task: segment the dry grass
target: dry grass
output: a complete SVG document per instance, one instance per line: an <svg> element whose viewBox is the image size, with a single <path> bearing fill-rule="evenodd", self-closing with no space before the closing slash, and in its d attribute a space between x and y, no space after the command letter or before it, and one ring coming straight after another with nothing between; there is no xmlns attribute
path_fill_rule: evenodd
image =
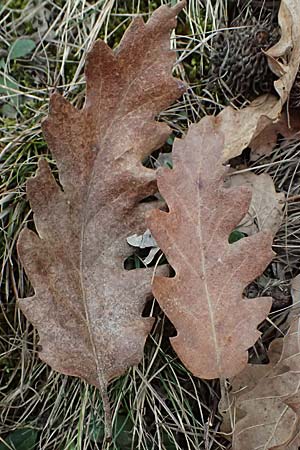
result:
<svg viewBox="0 0 300 450"><path fill-rule="evenodd" d="M56 87L75 105L81 107L84 96L84 83L83 70L86 53L95 39L101 37L112 47L116 46L134 14L142 14L146 20L150 13L164 1L134 0L130 1L104 0L89 2L82 0L59 1L8 0L2 8L0 19L3 64L0 73L2 100L12 105L16 112L16 117L1 117L1 155L0 207L1 233L0 243L2 262L1 279L0 344L0 443L12 431L25 428L38 431L35 449L52 450L92 450L100 448L103 435L103 420L101 402L98 392L81 381L55 373L37 358L38 335L15 305L16 298L31 295L32 289L17 258L15 247L19 232L33 218L25 196L25 182L35 172L40 156L45 154L55 172L55 163L48 152L41 132L40 123L47 113L49 93ZM144 359L139 366L111 384L110 392L113 414L114 438L110 449L168 450L225 449L230 446L219 433L221 419L218 413L219 385L217 381L207 382L194 378L182 365L170 348L168 337L175 332L154 302L147 311L158 319L146 346ZM179 57L174 74L189 83L189 89L182 99L160 115L160 119L169 123L175 135L181 136L191 122L197 122L205 114L218 112L223 107L224 97L221 91L211 91L207 84L212 38L227 16L227 0L190 0L188 8L180 14L177 35L173 34L172 45ZM275 247L280 249L274 279L267 273L267 282L259 286L260 293L273 285L286 287L288 278L298 270L297 260L300 250L297 224L300 219L300 209L296 201L289 202L286 211L286 221L275 240ZM297 181L299 144L288 144L274 151L264 170L273 175L277 188L293 196L298 194ZM6 56L11 44L19 37L30 36L37 44L31 56L21 60L7 61ZM275 324L264 328L267 340L282 319L276 316L272 319Z"/></svg>

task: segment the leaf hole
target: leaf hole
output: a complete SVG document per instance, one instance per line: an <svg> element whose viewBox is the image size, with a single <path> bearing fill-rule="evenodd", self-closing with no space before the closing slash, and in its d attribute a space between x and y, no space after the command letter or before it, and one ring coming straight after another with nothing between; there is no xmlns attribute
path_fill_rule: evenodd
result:
<svg viewBox="0 0 300 450"><path fill-rule="evenodd" d="M144 308L142 315L144 317L154 317L156 320L154 327L151 334L154 336L157 334L163 334L162 341L162 347L173 353L173 351L169 341L169 338L177 336L177 331L173 324L165 315L156 299L152 297L151 299L149 298Z"/></svg>
<svg viewBox="0 0 300 450"><path fill-rule="evenodd" d="M238 230L233 230L229 236L228 239L229 244L232 244L244 238L244 237L248 237L246 236L248 235Z"/></svg>
<svg viewBox="0 0 300 450"><path fill-rule="evenodd" d="M251 149L248 147L244 149L240 155L229 160L228 163L230 166L231 167L236 169L240 169L247 166L249 164L250 160Z"/></svg>
<svg viewBox="0 0 300 450"><path fill-rule="evenodd" d="M151 195L142 199L139 203L144 203L155 202L159 201L159 196L158 194L156 195Z"/></svg>
<svg viewBox="0 0 300 450"><path fill-rule="evenodd" d="M136 251L131 255L127 257L124 261L123 266L125 270L132 270L146 267L142 260L142 256L139 254L137 254L141 252ZM140 249L142 254L142 250L148 250L146 249ZM146 255L143 256L147 256L147 253Z"/></svg>
<svg viewBox="0 0 300 450"><path fill-rule="evenodd" d="M158 304L156 300L154 299L152 295L146 299L146 303L143 310L142 315L142 317L148 318L149 317L155 317L157 316L160 309L159 306L157 309Z"/></svg>
<svg viewBox="0 0 300 450"><path fill-rule="evenodd" d="M173 142L175 137L173 133L172 134L163 146L153 152L142 161L142 165L147 168L155 170L160 167L167 167L172 168L172 161L171 154Z"/></svg>

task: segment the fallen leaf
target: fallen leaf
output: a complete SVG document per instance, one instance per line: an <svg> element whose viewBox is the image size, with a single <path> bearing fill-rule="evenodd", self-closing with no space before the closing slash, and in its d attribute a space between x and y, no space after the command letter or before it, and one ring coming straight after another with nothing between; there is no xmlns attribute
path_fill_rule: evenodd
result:
<svg viewBox="0 0 300 450"><path fill-rule="evenodd" d="M253 139L249 145L251 152L250 156L252 161L254 161L263 156L270 153L274 148L277 144L278 136L288 139L294 138L296 139L300 137L300 113L296 110L289 110L289 114L283 111L278 121L274 123L270 123L264 130Z"/></svg>
<svg viewBox="0 0 300 450"><path fill-rule="evenodd" d="M245 215L251 200L251 193L246 187L223 188L223 180L226 170L221 161L224 140L219 120L214 117L206 117L197 124L192 125L184 139L175 141L173 151L174 170L165 168L158 172L158 187L169 208L169 213L157 210L152 212L148 224L152 234L176 273L174 278L155 277L153 284L153 293L162 308L177 329L177 336L171 339L172 346L187 368L196 376L207 379L232 376L241 371L247 363L248 355L247 350L258 338L260 334L257 329L258 324L265 319L271 306L271 298L247 299L243 298L243 291L248 284L261 274L273 257L271 248L272 236L270 232L261 232L229 245L228 238L231 232Z"/></svg>
<svg viewBox="0 0 300 450"><path fill-rule="evenodd" d="M295 436L290 439L290 441L285 443L285 444L273 447L272 447L268 450L299 450L300 446L300 430ZM299 411L297 414L298 414L299 417ZM298 426L297 424L296 427Z"/></svg>
<svg viewBox="0 0 300 450"><path fill-rule="evenodd" d="M229 187L238 186L246 186L252 191L252 197L249 209L246 215L236 229L248 235L253 235L259 231L270 230L272 234L276 234L282 222L284 213L283 210L283 202L285 198L284 193L277 193L271 176L265 173L258 175L252 172L244 172L246 173L235 174L230 177L229 182Z"/></svg>
<svg viewBox="0 0 300 450"><path fill-rule="evenodd" d="M275 88L280 97L282 106L286 102L295 80L299 68L300 60L300 4L299 0L281 0L278 18L279 25L281 29L281 38L274 46L267 50L266 54L270 68L280 78L274 82Z"/></svg>
<svg viewBox="0 0 300 450"><path fill-rule="evenodd" d="M160 153L154 164L156 168L167 166L166 167L172 168L172 163L173 165L172 158L172 154L170 153Z"/></svg>
<svg viewBox="0 0 300 450"><path fill-rule="evenodd" d="M23 58L29 54L35 49L36 45L36 44L32 39L28 39L20 38L22 39L17 39L11 46L9 50L8 58L12 60L17 60L15 59Z"/></svg>
<svg viewBox="0 0 300 450"><path fill-rule="evenodd" d="M269 352L270 363L266 365L250 365L231 380L231 392L225 392L221 400L219 410L224 416L224 421L221 430L228 435L233 435L233 450L285 450L298 450L295 443L299 442L300 424L300 347L299 332L300 322L299 307L300 275L292 281L293 308L288 319L291 324L287 335L272 342Z"/></svg>
<svg viewBox="0 0 300 450"><path fill-rule="evenodd" d="M146 267L147 266L152 262L160 250L160 248L158 247L156 242L152 236L150 230L146 230L142 235L139 235L135 234L127 238L127 240L128 244L134 247L141 248L141 249L150 248L150 250L148 254L145 258L141 258Z"/></svg>
<svg viewBox="0 0 300 450"><path fill-rule="evenodd" d="M13 431L9 433L5 440L1 439L0 446L0 450L8 450L12 449L17 450L34 450L36 447L38 439L38 431L31 428L21 428Z"/></svg>
<svg viewBox="0 0 300 450"><path fill-rule="evenodd" d="M127 238L127 241L129 245L143 249L151 247L157 247L156 241L154 239L151 234L150 230L146 230L143 234L139 235L135 234Z"/></svg>
<svg viewBox="0 0 300 450"><path fill-rule="evenodd" d="M299 352L299 317L293 321L288 333L283 339L283 349L281 357L278 363L263 377L259 379L257 385L251 390L245 393L241 393L238 397L235 403L236 416L237 420L234 426L233 439L233 449L236 450L270 449L275 446L284 445L292 440L297 432L298 425L298 416L294 409L287 405L292 402L291 397L299 394L300 361Z"/></svg>
<svg viewBox="0 0 300 450"><path fill-rule="evenodd" d="M114 52L101 40L95 43L87 58L86 71L87 91L85 104L82 110L78 110L57 93L51 97L49 116L43 124L43 131L50 149L57 162L60 186L55 180L45 160L40 161L38 174L27 182L27 194L33 210L37 234L29 229L23 230L18 240L18 253L36 293L33 297L18 300L20 308L38 331L41 345L40 358L54 369L65 374L80 377L99 388L106 407L108 403L106 388L108 381L123 373L127 367L138 363L142 357L144 343L154 319L142 317L143 308L150 289L151 270L136 270L126 271L123 267L124 260L132 252L125 239L133 232L143 232L145 212L153 205L140 201L156 191L156 173L143 167L141 161L164 143L170 133L168 125L155 121L156 115L183 94L184 84L171 76L176 54L170 50L170 32L176 24L176 16L185 4L181 2L173 8L161 6L145 25L140 17L135 19L125 34L119 46ZM106 420L110 417L106 410Z"/></svg>
<svg viewBox="0 0 300 450"><path fill-rule="evenodd" d="M291 293L293 300L293 305L297 307L298 309L300 306L300 275L298 275L292 280L291 285Z"/></svg>
<svg viewBox="0 0 300 450"><path fill-rule="evenodd" d="M225 143L223 153L223 161L225 162L241 154L243 150L249 146L252 140L262 133L267 126L277 120L281 112L282 106L279 100L274 95L263 95L254 100L251 104L240 110L237 110L230 106L226 107L217 117L220 125L220 129L223 131L225 138Z"/></svg>
<svg viewBox="0 0 300 450"><path fill-rule="evenodd" d="M274 367L280 359L282 353L283 339L276 339L272 344L272 348L269 354L269 364L249 364L237 375L230 379L230 391L225 387L222 393L218 408L220 413L223 417L221 428L221 432L228 436L232 436L235 425L235 421L240 418L239 414L243 415L243 413L239 410L237 415L236 409L234 406L238 397L242 394L249 393L257 384L260 379L271 373Z"/></svg>

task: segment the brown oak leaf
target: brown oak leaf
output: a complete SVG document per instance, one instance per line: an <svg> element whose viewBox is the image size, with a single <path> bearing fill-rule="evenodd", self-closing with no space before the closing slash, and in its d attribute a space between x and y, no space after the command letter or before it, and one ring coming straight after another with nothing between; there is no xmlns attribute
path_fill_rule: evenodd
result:
<svg viewBox="0 0 300 450"><path fill-rule="evenodd" d="M164 143L171 131L168 126L155 120L157 114L183 94L184 84L171 76L176 54L170 50L170 33L176 22L176 16L185 4L181 2L172 8L161 6L145 24L139 16L133 21L117 49L113 52L101 39L95 43L87 58L85 73L87 85L85 106L79 111L57 93L51 97L49 116L43 124L43 131L49 147L57 162L60 186L55 180L46 161L42 159L36 176L28 181L27 194L33 210L37 233L27 229L23 230L18 241L19 255L35 291L34 297L19 300L19 306L38 331L41 345L40 357L54 369L65 374L80 377L99 388L106 402L106 387L109 380L123 373L127 367L138 363L142 357L144 343L152 325L152 318L142 318L142 310L150 290L151 270L126 271L123 266L125 258L132 253L125 239L134 232L143 232L145 212L151 205L140 201L156 191L155 172L142 166L142 159Z"/></svg>
<svg viewBox="0 0 300 450"><path fill-rule="evenodd" d="M259 337L257 326L267 315L271 305L271 298L243 299L243 292L246 286L260 274L272 259L273 253L271 249L272 237L271 232L261 232L231 244L227 243L230 233L246 214L251 200L251 192L245 187L224 188L223 181L226 170L222 163L222 151L224 147L224 137L217 118L207 116L197 124L191 126L185 138L175 142L173 152L174 170L162 169L158 176L158 187L169 208L169 213L157 210L152 212L148 224L152 234L173 268L176 274L173 278L155 277L153 284L153 292L164 311L177 329L177 336L171 339L172 345L179 357L190 371L196 376L207 379L231 376L241 371L247 363L247 350Z"/></svg>

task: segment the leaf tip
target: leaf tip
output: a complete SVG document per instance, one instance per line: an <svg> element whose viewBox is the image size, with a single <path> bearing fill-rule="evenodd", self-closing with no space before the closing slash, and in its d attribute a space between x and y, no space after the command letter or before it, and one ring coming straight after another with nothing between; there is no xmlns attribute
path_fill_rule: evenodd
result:
<svg viewBox="0 0 300 450"><path fill-rule="evenodd" d="M177 3L177 4L172 7L172 9L176 14L176 15L180 13L180 12L187 4L186 0L182 0Z"/></svg>

